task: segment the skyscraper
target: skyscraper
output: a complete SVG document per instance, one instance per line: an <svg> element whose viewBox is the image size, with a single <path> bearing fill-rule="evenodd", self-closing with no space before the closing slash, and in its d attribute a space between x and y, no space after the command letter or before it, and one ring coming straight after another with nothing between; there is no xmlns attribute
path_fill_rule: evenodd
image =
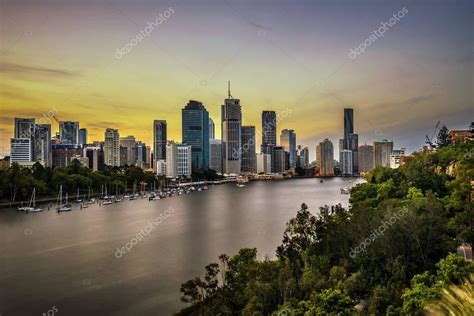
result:
<svg viewBox="0 0 474 316"><path fill-rule="evenodd" d="M210 159L210 164L209 168L217 172L218 173L222 173L222 145L221 140L215 139L210 139L210 155L209 153Z"/></svg>
<svg viewBox="0 0 474 316"><path fill-rule="evenodd" d="M285 151L283 147L279 146L276 146L272 148L271 153L271 171L274 173L281 173L285 172L286 168L285 159Z"/></svg>
<svg viewBox="0 0 474 316"><path fill-rule="evenodd" d="M166 160L166 155L167 151L166 147L167 143L167 124L166 120L154 120L153 127L153 161L150 161L155 168L155 161L160 160Z"/></svg>
<svg viewBox="0 0 474 316"><path fill-rule="evenodd" d="M177 144L173 141L169 141L166 148L167 153L166 168L166 177L170 178L183 177L190 177L192 169L192 153L191 146L184 144Z"/></svg>
<svg viewBox="0 0 474 316"><path fill-rule="evenodd" d="M345 149L341 151L341 159L340 163L341 167L341 172L343 176L349 176L353 175L353 171L352 160L353 162L352 156L353 154L351 150Z"/></svg>
<svg viewBox="0 0 474 316"><path fill-rule="evenodd" d="M352 165L353 173L357 173L358 171L358 153L357 155L358 149L358 134L351 133L348 137L347 142L347 148L345 149L351 150L352 154Z"/></svg>
<svg viewBox="0 0 474 316"><path fill-rule="evenodd" d="M30 148L29 152L31 153L31 161L35 160L35 118L15 118L14 138L20 139L20 138L24 139L27 138L31 141L29 141ZM18 144L22 143L20 148L24 149L24 142L19 142ZM11 148L12 152L13 154L13 148Z"/></svg>
<svg viewBox="0 0 474 316"><path fill-rule="evenodd" d="M143 168L147 162L147 153L146 144L140 141L137 141L135 145L135 164L140 167Z"/></svg>
<svg viewBox="0 0 474 316"><path fill-rule="evenodd" d="M401 157L405 156L405 152L406 150L405 148L402 148L398 149L393 149L391 154L390 157L390 167L395 169L396 168L400 167L400 163Z"/></svg>
<svg viewBox="0 0 474 316"><path fill-rule="evenodd" d="M393 148L393 142L388 140L381 140L383 141L378 141L374 142L374 167L382 166L385 167L390 167L390 155L392 154Z"/></svg>
<svg viewBox="0 0 474 316"><path fill-rule="evenodd" d="M83 128L79 129L79 145L81 145L83 146L87 144L87 129Z"/></svg>
<svg viewBox="0 0 474 316"><path fill-rule="evenodd" d="M241 147L242 155L242 172L252 173L256 173L256 150L255 137L256 139L255 130L255 126L242 126L242 143Z"/></svg>
<svg viewBox="0 0 474 316"><path fill-rule="evenodd" d="M33 156L31 142L31 138L10 138L10 147L11 153L10 160L10 164L17 163L24 166L31 166L33 163Z"/></svg>
<svg viewBox="0 0 474 316"><path fill-rule="evenodd" d="M276 123L277 123L275 111L262 111L262 137L261 152L264 153L271 154L271 148L277 145L276 140Z"/></svg>
<svg viewBox="0 0 474 316"><path fill-rule="evenodd" d="M257 167L257 173L267 174L271 173L271 155L269 154L260 153L256 155Z"/></svg>
<svg viewBox="0 0 474 316"><path fill-rule="evenodd" d="M59 124L60 142L63 144L79 144L79 122L75 121L60 121Z"/></svg>
<svg viewBox="0 0 474 316"><path fill-rule="evenodd" d="M136 141L134 136L128 135L130 136L120 138L120 145L122 148L126 148L124 150L123 164L128 164L126 165L131 166L135 165L136 161L135 148L136 150Z"/></svg>
<svg viewBox="0 0 474 316"><path fill-rule="evenodd" d="M51 135L51 125L47 124L35 124L35 135L34 139L35 143L34 149L35 157L35 161L40 162L43 166L47 167L51 167L52 163L52 158Z"/></svg>
<svg viewBox="0 0 474 316"><path fill-rule="evenodd" d="M334 151L332 142L328 139L325 139L317 145L316 149L317 167L319 170L319 176L334 176Z"/></svg>
<svg viewBox="0 0 474 316"><path fill-rule="evenodd" d="M296 168L296 135L293 130L285 129L283 129L280 136L280 144L284 149L286 151L289 153L289 168L292 169Z"/></svg>
<svg viewBox="0 0 474 316"><path fill-rule="evenodd" d="M210 116L209 118L209 139L215 139L215 126L214 122Z"/></svg>
<svg viewBox="0 0 474 316"><path fill-rule="evenodd" d="M240 101L239 99L235 99L231 96L230 89L230 81L229 83L228 97L225 101L221 108L222 150L223 166L223 173L228 174L240 174L241 168L241 133L242 117Z"/></svg>
<svg viewBox="0 0 474 316"><path fill-rule="evenodd" d="M109 166L120 166L120 139L118 130L116 129L107 128L105 132L104 151L104 156L105 164Z"/></svg>
<svg viewBox="0 0 474 316"><path fill-rule="evenodd" d="M210 121L208 112L202 103L198 101L190 100L186 106L182 110L182 137L183 143L191 146L192 156L192 166L193 170L204 169L209 169L209 129Z"/></svg>
<svg viewBox="0 0 474 316"><path fill-rule="evenodd" d="M304 147L304 148L300 145L298 145L297 150L297 157L296 161L297 163L297 167L304 168L306 168L309 164L309 151L308 147Z"/></svg>
<svg viewBox="0 0 474 316"><path fill-rule="evenodd" d="M358 147L358 162L359 172L368 172L373 170L374 166L374 152L373 147L374 146L365 144Z"/></svg>
<svg viewBox="0 0 474 316"><path fill-rule="evenodd" d="M347 139L349 138L349 134L353 134L354 132L354 120L353 109L351 108L345 108L344 111L344 139L348 140ZM347 149L349 148L345 148L343 149Z"/></svg>

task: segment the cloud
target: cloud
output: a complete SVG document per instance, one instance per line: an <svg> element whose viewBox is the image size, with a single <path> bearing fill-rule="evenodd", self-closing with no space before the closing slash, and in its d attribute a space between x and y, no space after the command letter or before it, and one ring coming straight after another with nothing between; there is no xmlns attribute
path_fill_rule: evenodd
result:
<svg viewBox="0 0 474 316"><path fill-rule="evenodd" d="M15 76L30 76L37 77L39 76L70 78L76 77L80 74L78 72L74 72L70 70L64 69L53 68L43 67L6 62L0 62L0 73Z"/></svg>

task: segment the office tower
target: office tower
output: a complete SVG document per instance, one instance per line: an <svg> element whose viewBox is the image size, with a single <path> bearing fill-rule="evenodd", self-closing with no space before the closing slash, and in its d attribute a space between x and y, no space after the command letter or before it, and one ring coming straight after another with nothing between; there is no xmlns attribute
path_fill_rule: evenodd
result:
<svg viewBox="0 0 474 316"><path fill-rule="evenodd" d="M390 156L393 150L393 141L383 140L382 141L378 141L374 142L374 167L382 166L385 167L390 167Z"/></svg>
<svg viewBox="0 0 474 316"><path fill-rule="evenodd" d="M185 144L177 144L177 176L179 177L183 177L190 178L192 173L192 146Z"/></svg>
<svg viewBox="0 0 474 316"><path fill-rule="evenodd" d="M154 120L153 127L153 158L150 162L154 168L155 166L155 160L166 160L166 156L167 148L166 150L167 142L167 124L166 120Z"/></svg>
<svg viewBox="0 0 474 316"><path fill-rule="evenodd" d="M221 121L222 153L223 164L222 162L223 173L228 174L240 174L241 168L241 135L242 117L240 101L239 99L235 99L231 96L230 87L230 81L229 84L228 96L221 108Z"/></svg>
<svg viewBox="0 0 474 316"><path fill-rule="evenodd" d="M146 165L147 163L149 167L150 166L153 164L151 164L152 158L151 160L152 155L152 151L150 146L146 146Z"/></svg>
<svg viewBox="0 0 474 316"><path fill-rule="evenodd" d="M125 166L127 163L127 148L122 146L120 146L120 166Z"/></svg>
<svg viewBox="0 0 474 316"><path fill-rule="evenodd" d="M51 135L51 125L47 124L35 124L35 135L34 139L35 143L34 150L35 156L35 160L41 163L45 167L52 167L52 158Z"/></svg>
<svg viewBox="0 0 474 316"><path fill-rule="evenodd" d="M80 129L79 130L79 144L83 146L87 144L87 129L83 128L82 128Z"/></svg>
<svg viewBox="0 0 474 316"><path fill-rule="evenodd" d="M332 142L328 139L325 139L317 145L316 151L317 167L319 170L319 176L334 176L334 151Z"/></svg>
<svg viewBox="0 0 474 316"><path fill-rule="evenodd" d="M344 149L341 153L340 169L343 176L351 176L353 175L353 171L352 160L353 162L352 156L353 154L351 150Z"/></svg>
<svg viewBox="0 0 474 316"><path fill-rule="evenodd" d="M365 144L358 147L358 162L359 172L368 172L373 170L374 166L374 156L373 147L374 146Z"/></svg>
<svg viewBox="0 0 474 316"><path fill-rule="evenodd" d="M271 171L274 173L281 173L285 172L286 168L285 161L285 151L283 147L279 146L276 146L272 148L271 161Z"/></svg>
<svg viewBox="0 0 474 316"><path fill-rule="evenodd" d="M210 164L209 168L213 170L217 173L222 173L222 145L221 140L214 139L210 139L210 155L209 153L210 159Z"/></svg>
<svg viewBox="0 0 474 316"><path fill-rule="evenodd" d="M289 153L289 169L294 169L296 166L296 135L293 130L285 129L283 129L280 136L280 144L284 149L286 151Z"/></svg>
<svg viewBox="0 0 474 316"><path fill-rule="evenodd" d="M390 157L390 167L396 169L394 168L398 168L400 165L400 163L401 157L405 156L405 152L406 150L405 148L401 148L399 149L394 149L391 154Z"/></svg>
<svg viewBox="0 0 474 316"><path fill-rule="evenodd" d="M209 139L215 139L215 126L214 122L210 116L209 118Z"/></svg>
<svg viewBox="0 0 474 316"><path fill-rule="evenodd" d="M186 106L182 110L182 137L183 143L191 146L192 150L192 167L194 171L201 169L209 169L209 127L210 121L208 112L202 103L198 101L190 100Z"/></svg>
<svg viewBox="0 0 474 316"><path fill-rule="evenodd" d="M35 119L33 118L15 118L15 120L14 138L26 138L30 139L30 143L31 161L35 161ZM21 143L24 145L22 141Z"/></svg>
<svg viewBox="0 0 474 316"><path fill-rule="evenodd" d="M147 162L147 153L146 144L141 141L137 141L135 145L135 151L134 149L135 155L135 165L140 167L143 168Z"/></svg>
<svg viewBox="0 0 474 316"><path fill-rule="evenodd" d="M299 144L297 148L296 161L296 166L302 168L306 168L309 164L309 151L308 147L304 147L304 148L300 145Z"/></svg>
<svg viewBox="0 0 474 316"><path fill-rule="evenodd" d="M347 139L349 138L349 134L353 134L354 132L354 120L353 109L351 108L345 108L344 111L344 139L348 140ZM347 148L342 148L345 149L349 149Z"/></svg>
<svg viewBox="0 0 474 316"><path fill-rule="evenodd" d="M52 144L52 167L65 167L69 165L73 160L83 156L83 151L80 145L76 144Z"/></svg>
<svg viewBox="0 0 474 316"><path fill-rule="evenodd" d="M104 150L104 154L105 164L109 166L120 166L120 139L118 130L116 129L107 128L105 132Z"/></svg>
<svg viewBox="0 0 474 316"><path fill-rule="evenodd" d="M79 144L79 122L75 121L60 121L59 124L59 128L60 142L63 144Z"/></svg>
<svg viewBox="0 0 474 316"><path fill-rule="evenodd" d="M169 178L176 178L177 176L177 147L175 142L173 141L169 141L166 147L166 158L167 156L166 163L166 177Z"/></svg>
<svg viewBox="0 0 474 316"><path fill-rule="evenodd" d="M34 162L33 161L33 153L31 143L31 138L10 138L10 165L14 163L18 163L19 165L26 166L32 166ZM27 134L22 134L25 135Z"/></svg>
<svg viewBox="0 0 474 316"><path fill-rule="evenodd" d="M122 149L124 150L123 161L121 161L121 165L126 165L131 166L135 165L136 161L136 156L135 152L136 148L136 141L134 136L130 135L129 136L120 138L120 146L126 149Z"/></svg>
<svg viewBox="0 0 474 316"><path fill-rule="evenodd" d="M83 149L83 156L88 158L88 167L89 168L93 171L100 171L104 170L104 153L100 145L96 146L88 146L84 148Z"/></svg>
<svg viewBox="0 0 474 316"><path fill-rule="evenodd" d="M277 123L275 111L262 111L262 137L261 152L264 153L271 154L271 148L277 145L276 140L276 123Z"/></svg>
<svg viewBox="0 0 474 316"><path fill-rule="evenodd" d="M166 150L166 157L167 155L166 164L166 177L170 178L185 177L190 177L192 170L192 149L190 145L184 144L177 144L173 141L169 141Z"/></svg>
<svg viewBox="0 0 474 316"><path fill-rule="evenodd" d="M269 154L260 153L256 155L257 167L257 173L260 174L267 174L271 173L271 155Z"/></svg>
<svg viewBox="0 0 474 316"><path fill-rule="evenodd" d="M358 134L354 134L352 133L348 135L347 144L347 149L352 151L352 163L353 173L358 173L358 153L357 155L358 147Z"/></svg>
<svg viewBox="0 0 474 316"><path fill-rule="evenodd" d="M256 141L255 126L242 126L241 139L242 139L241 150L241 154L242 162L241 164L242 172L251 173L256 173Z"/></svg>

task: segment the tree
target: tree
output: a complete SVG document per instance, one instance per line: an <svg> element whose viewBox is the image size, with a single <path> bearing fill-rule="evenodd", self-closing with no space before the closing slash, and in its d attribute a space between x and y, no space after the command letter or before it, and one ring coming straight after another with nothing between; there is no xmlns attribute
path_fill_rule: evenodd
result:
<svg viewBox="0 0 474 316"><path fill-rule="evenodd" d="M437 143L438 147L443 147L448 145L449 143L449 131L446 126L443 125L438 133L437 138Z"/></svg>

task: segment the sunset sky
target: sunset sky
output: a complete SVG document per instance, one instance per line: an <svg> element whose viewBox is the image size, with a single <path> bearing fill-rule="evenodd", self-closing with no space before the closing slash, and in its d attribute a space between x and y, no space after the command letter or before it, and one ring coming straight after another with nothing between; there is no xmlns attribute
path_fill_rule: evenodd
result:
<svg viewBox="0 0 474 316"><path fill-rule="evenodd" d="M466 128L474 118L473 93L473 33L472 0L423 1L336 1L282 1L216 1L86 0L82 1L2 0L0 22L0 144L3 154L8 151L14 117L41 117L49 111L56 110L58 120L77 120L89 133L89 140L103 140L105 128L118 128L121 136L133 135L151 145L153 119L167 119L169 139L181 140L181 110L189 99L202 101L216 124L216 133L220 138L220 107L227 93L227 80L232 82L232 96L241 99L244 125L256 125L261 130L261 110L292 111L278 123L278 134L283 127L295 129L298 143L310 147L310 158L314 160L316 143L327 137L333 141L336 151L343 132L343 107L355 108L355 128L361 144L384 138L393 139L396 146L415 150L423 145L425 134L430 133L438 120L451 129ZM404 6L409 12L354 59L349 58L350 49L356 48ZM123 48L153 21L170 8L174 11L119 59L116 50ZM52 119L54 133L58 124Z"/></svg>

